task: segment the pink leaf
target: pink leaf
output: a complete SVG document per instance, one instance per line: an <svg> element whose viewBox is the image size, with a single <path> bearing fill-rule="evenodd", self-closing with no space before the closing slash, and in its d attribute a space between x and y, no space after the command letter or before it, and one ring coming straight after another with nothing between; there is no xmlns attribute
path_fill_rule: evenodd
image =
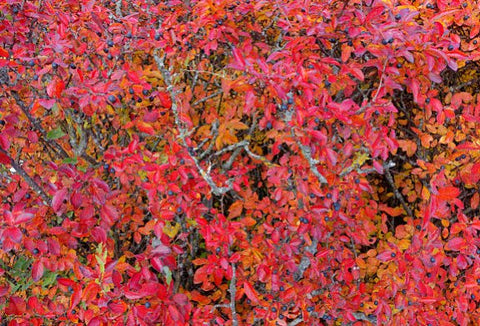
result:
<svg viewBox="0 0 480 326"><path fill-rule="evenodd" d="M377 259L383 262L386 262L392 260L394 255L391 255L394 253L390 250L388 250L382 253L377 256Z"/></svg>
<svg viewBox="0 0 480 326"><path fill-rule="evenodd" d="M40 280L44 273L44 266L42 262L40 261L38 261L34 263L32 267L32 277L35 282L36 282L39 280Z"/></svg>
<svg viewBox="0 0 480 326"><path fill-rule="evenodd" d="M238 48L235 48L232 52L234 60L232 64L229 66L235 69L242 70L244 70L246 64L244 59L243 56Z"/></svg>
<svg viewBox="0 0 480 326"><path fill-rule="evenodd" d="M109 204L106 204L102 207L101 212L101 216L107 220L107 222L114 222L118 220L119 216L119 214L115 207Z"/></svg>
<svg viewBox="0 0 480 326"><path fill-rule="evenodd" d="M411 88L415 103L416 102L418 102L418 97L420 89L420 87L419 83L417 79L413 79L411 83Z"/></svg>
<svg viewBox="0 0 480 326"><path fill-rule="evenodd" d="M465 248L466 243L465 239L458 237L454 238L453 238L449 241L448 242L445 249L455 251L460 251L464 246Z"/></svg>
<svg viewBox="0 0 480 326"><path fill-rule="evenodd" d="M35 216L31 213L25 213L25 212L20 214L16 217L15 222L17 225L28 221L32 219Z"/></svg>
<svg viewBox="0 0 480 326"><path fill-rule="evenodd" d="M102 228L98 227L96 227L92 229L91 233L94 241L98 243L105 243L107 240L107 235L106 231Z"/></svg>
<svg viewBox="0 0 480 326"><path fill-rule="evenodd" d="M58 214L61 206L63 202L66 198L67 193L67 189L59 189L55 194L52 199L52 207L54 211L54 212Z"/></svg>

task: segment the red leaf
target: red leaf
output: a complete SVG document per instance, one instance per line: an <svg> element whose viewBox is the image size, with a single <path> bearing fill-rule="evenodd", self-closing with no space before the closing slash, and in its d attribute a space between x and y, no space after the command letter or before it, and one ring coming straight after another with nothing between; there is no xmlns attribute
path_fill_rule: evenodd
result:
<svg viewBox="0 0 480 326"><path fill-rule="evenodd" d="M466 240L463 238L458 237L451 239L446 245L446 250L460 251L462 248L466 246Z"/></svg>
<svg viewBox="0 0 480 326"><path fill-rule="evenodd" d="M181 316L178 310L175 306L171 305L168 306L168 310L170 314L170 315L174 321L178 322L181 318Z"/></svg>
<svg viewBox="0 0 480 326"><path fill-rule="evenodd" d="M143 132L150 135L154 135L156 133L155 130L149 123L141 121L137 121L137 124L136 124L139 131Z"/></svg>
<svg viewBox="0 0 480 326"><path fill-rule="evenodd" d="M57 281L60 285L66 286L66 287L74 285L76 283L73 280L65 278L58 278Z"/></svg>
<svg viewBox="0 0 480 326"><path fill-rule="evenodd" d="M82 291L81 287L77 286L74 286L75 288L74 292L71 298L70 309L72 309L77 306L80 302L81 301Z"/></svg>
<svg viewBox="0 0 480 326"><path fill-rule="evenodd" d="M2 152L0 152L0 163L3 164L10 164L11 162L11 160L9 156Z"/></svg>
<svg viewBox="0 0 480 326"><path fill-rule="evenodd" d="M246 295L252 302L253 303L258 303L259 301L259 299L257 295L255 290L249 282L245 281L244 284L244 291Z"/></svg>
<svg viewBox="0 0 480 326"><path fill-rule="evenodd" d="M8 227L10 228L6 228L3 233L4 236L10 238L13 242L18 243L20 243L23 235L22 234L21 230L16 227Z"/></svg>
<svg viewBox="0 0 480 326"><path fill-rule="evenodd" d="M121 301L116 301L114 302L110 302L108 305L109 309L114 313L117 314L121 314L125 312L127 308L127 304Z"/></svg>
<svg viewBox="0 0 480 326"><path fill-rule="evenodd" d="M9 58L10 56L9 52L6 50L0 47L0 57L3 58Z"/></svg>
<svg viewBox="0 0 480 326"><path fill-rule="evenodd" d="M8 151L10 147L10 141L6 136L5 134L1 134L0 137L0 146L3 150Z"/></svg>
<svg viewBox="0 0 480 326"><path fill-rule="evenodd" d="M163 92L159 92L157 96L159 98L160 102L160 106L166 108L170 108L172 103L171 101L171 97L170 97L169 93Z"/></svg>
<svg viewBox="0 0 480 326"><path fill-rule="evenodd" d="M65 83L60 79L56 78L52 80L47 87L47 94L51 97L60 97L65 87Z"/></svg>
<svg viewBox="0 0 480 326"><path fill-rule="evenodd" d="M337 162L337 157L336 152L331 149L331 148L326 147L325 149L327 157L332 166L335 166Z"/></svg>
<svg viewBox="0 0 480 326"><path fill-rule="evenodd" d="M17 296L13 296L9 299L9 303L4 312L5 312L6 315L21 315L26 312L26 302L21 298Z"/></svg>
<svg viewBox="0 0 480 326"><path fill-rule="evenodd" d="M418 96L420 89L420 87L419 83L417 79L413 79L411 83L411 88L415 103L416 102L418 102Z"/></svg>
<svg viewBox="0 0 480 326"><path fill-rule="evenodd" d="M16 225L18 225L22 223L24 223L32 219L35 216L31 213L25 213L25 212L18 215L15 220Z"/></svg>
<svg viewBox="0 0 480 326"><path fill-rule="evenodd" d="M102 207L101 212L101 214L102 218L106 219L106 221L110 224L111 224L119 219L119 214L115 207L111 206L113 205L106 204Z"/></svg>
<svg viewBox="0 0 480 326"><path fill-rule="evenodd" d="M47 109L51 109L55 103L56 101L53 99L47 100L49 99L39 99L38 102L41 105L45 108Z"/></svg>
<svg viewBox="0 0 480 326"><path fill-rule="evenodd" d="M187 305L188 303L188 298L185 294L179 293L178 293L173 296L173 299L178 305L183 306Z"/></svg>
<svg viewBox="0 0 480 326"><path fill-rule="evenodd" d="M439 188L437 198L441 200L446 200L444 201L452 200L456 198L457 198L460 193L460 190L457 188L453 186L446 186L448 187Z"/></svg>

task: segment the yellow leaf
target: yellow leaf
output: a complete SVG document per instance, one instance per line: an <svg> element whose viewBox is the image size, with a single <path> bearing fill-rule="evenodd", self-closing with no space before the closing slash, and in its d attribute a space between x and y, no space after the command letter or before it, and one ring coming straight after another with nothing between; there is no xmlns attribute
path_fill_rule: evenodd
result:
<svg viewBox="0 0 480 326"><path fill-rule="evenodd" d="M421 198L426 201L428 201L430 198L430 191L424 186L422 189Z"/></svg>
<svg viewBox="0 0 480 326"><path fill-rule="evenodd" d="M410 240L408 239L403 239L399 241L398 241L397 245L399 249L403 251L404 250L408 249L410 246Z"/></svg>
<svg viewBox="0 0 480 326"><path fill-rule="evenodd" d="M172 224L168 221L167 221L163 229L163 233L167 235L171 238L174 238L177 234L180 228L180 224L176 224L172 226Z"/></svg>

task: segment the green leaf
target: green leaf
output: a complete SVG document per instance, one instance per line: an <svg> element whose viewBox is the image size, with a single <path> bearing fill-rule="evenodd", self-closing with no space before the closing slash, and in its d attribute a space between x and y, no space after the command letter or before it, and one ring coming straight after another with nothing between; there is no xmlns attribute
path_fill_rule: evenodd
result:
<svg viewBox="0 0 480 326"><path fill-rule="evenodd" d="M57 273L54 273L47 270L42 278L43 282L42 283L42 287L44 290L48 288L56 282L57 277Z"/></svg>
<svg viewBox="0 0 480 326"><path fill-rule="evenodd" d="M163 266L163 268L162 269L165 275L166 279L167 285L171 285L170 284L172 280L172 273L168 266Z"/></svg>
<svg viewBox="0 0 480 326"><path fill-rule="evenodd" d="M26 273L27 273L28 269L31 264L32 260L28 258L23 256L19 256L13 268L12 273L13 276L20 276Z"/></svg>
<svg viewBox="0 0 480 326"><path fill-rule="evenodd" d="M77 157L74 157L70 158L70 157L65 159L64 158L63 163L68 164L77 164L78 162L78 161Z"/></svg>
<svg viewBox="0 0 480 326"><path fill-rule="evenodd" d="M63 137L65 134L59 126L58 128L51 130L47 133L47 140L54 140Z"/></svg>

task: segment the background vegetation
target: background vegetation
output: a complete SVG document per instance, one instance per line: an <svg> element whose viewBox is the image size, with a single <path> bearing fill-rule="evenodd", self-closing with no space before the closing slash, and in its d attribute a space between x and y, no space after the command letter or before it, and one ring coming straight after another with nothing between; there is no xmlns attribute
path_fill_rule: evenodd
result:
<svg viewBox="0 0 480 326"><path fill-rule="evenodd" d="M479 196L480 165L479 51L479 3L475 1L369 1L252 0L130 1L11 0L0 2L0 195L0 307L2 321L9 325L79 324L96 325L371 325L467 325L479 320L480 281Z"/></svg>

